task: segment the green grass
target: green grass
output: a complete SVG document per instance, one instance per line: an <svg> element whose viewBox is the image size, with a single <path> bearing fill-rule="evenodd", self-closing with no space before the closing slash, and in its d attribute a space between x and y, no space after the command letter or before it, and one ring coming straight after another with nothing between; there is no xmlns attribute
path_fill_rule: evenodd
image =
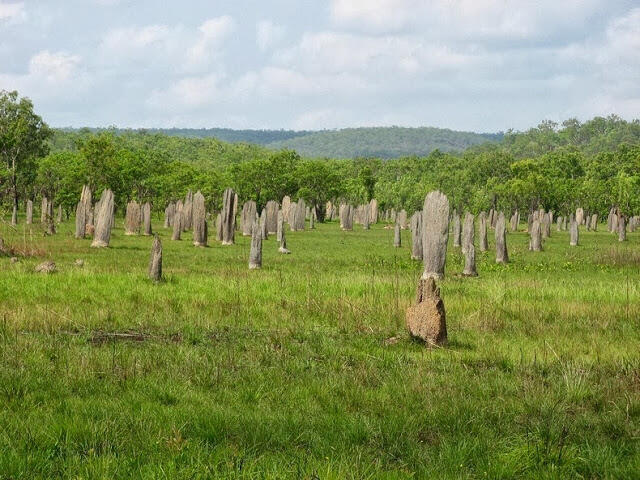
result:
<svg viewBox="0 0 640 480"><path fill-rule="evenodd" d="M309 479L428 478L639 478L640 470L640 233L630 234L624 245L608 232L581 232L581 247L569 248L568 233L553 233L542 253L529 252L526 233L508 234L510 265L495 265L493 252L477 253L479 278L462 278L463 258L458 249L449 248L446 279L441 282L449 334L449 347L430 350L410 339L404 330L404 310L413 300L422 265L409 259L410 233L403 232L404 248L392 248L393 231L376 224L370 231L341 232L336 224L319 225L317 230L287 234L292 255L278 255L274 236L264 243L264 268L258 272L247 270L249 239L238 237L234 247L193 248L188 232L181 242L170 242L170 233L155 225L163 240L165 282L154 286L146 277L151 237L125 237L118 227L108 249L90 249L90 240L74 240L70 221L54 237L43 237L38 224L31 229L0 227L0 236L11 246L44 254L14 262L0 257L0 479L37 478L304 478ZM57 262L57 274L36 274L33 267L47 258ZM85 261L84 268L73 265L78 257Z"/></svg>

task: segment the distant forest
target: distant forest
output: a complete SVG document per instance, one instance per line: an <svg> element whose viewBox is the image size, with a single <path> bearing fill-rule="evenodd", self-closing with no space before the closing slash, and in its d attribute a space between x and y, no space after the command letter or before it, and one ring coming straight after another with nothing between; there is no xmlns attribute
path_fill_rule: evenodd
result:
<svg viewBox="0 0 640 480"><path fill-rule="evenodd" d="M151 128L129 129L122 129L115 127L108 128L84 128L80 129L72 128L62 128L58 130L71 133L82 131L87 132L98 133L104 131L111 131L117 134L129 134L133 133L148 134L154 135L155 134L188 138L214 138L225 142L234 143L252 143L258 145L266 145L308 135L316 132L310 131L276 130L262 130L250 129L238 130L226 128L202 128L198 129L192 128Z"/></svg>
<svg viewBox="0 0 640 480"><path fill-rule="evenodd" d="M159 134L178 137L200 139L211 138L230 143L248 143L264 146L273 150L279 150L284 148L296 150L301 156L317 158L354 158L358 157L395 158L408 155L427 155L436 149L445 152L460 152L471 146L489 142L501 141L503 133L481 134L429 127L415 128L391 127L372 127L370 128L353 128L337 130L307 131L277 130L240 130L213 128L209 129L120 129L116 128L104 129L87 128L83 129L64 128L59 130L70 133L87 132L97 133L107 130L119 135L137 134L150 135Z"/></svg>
<svg viewBox="0 0 640 480"><path fill-rule="evenodd" d="M282 140L267 145L272 148L285 148L294 149L303 156L314 157L341 158L372 157L387 159L400 157L408 155L427 155L436 150L444 152L458 152L481 143L501 141L503 133L489 134L481 134L429 127L415 128L391 127L373 127L371 128L352 128L333 131L324 131Z"/></svg>
<svg viewBox="0 0 640 480"><path fill-rule="evenodd" d="M188 138L144 131L55 131L48 141L50 154L38 160L31 170L25 170L21 181L21 198L36 198L44 193L70 211L74 210L83 183L90 183L96 192L107 186L113 190L120 208L131 198L152 202L156 211L162 211L167 202L183 197L188 189L201 189L212 208L218 208L224 188L232 186L243 200L254 199L261 207L270 199L281 199L284 194L303 199L319 208L328 200L347 201L357 205L375 197L383 208L404 208L411 211L421 208L425 193L436 188L445 192L457 209L484 210L494 207L509 211L517 208L524 211L540 206L565 213L580 206L591 212L606 214L611 206L618 206L626 212L640 212L640 120L627 121L615 116L595 118L583 123L571 118L561 124L545 122L524 132L508 131L501 140L474 145L461 152L446 152L437 148L427 155L410 155L389 159L371 156L352 158L311 158L289 149L276 151L251 143L227 143L214 138ZM406 149L414 150L409 142Z"/></svg>
<svg viewBox="0 0 640 480"><path fill-rule="evenodd" d="M619 207L625 215L640 213L640 120L627 121L617 116L597 117L585 122L570 118L561 124L546 121L524 132L509 131L496 137L437 129L375 128L315 133L288 141L320 137L341 139L355 150L369 148L371 152L384 146L387 156L367 154L351 158L308 155L289 148L274 149L248 142L226 142L214 137L194 138L143 130L79 130L51 129L35 111L32 102L14 91L0 94L0 159L0 209L16 218L18 211L23 211L28 200L37 201L45 196L68 213L74 212L83 185L89 185L95 193L109 187L114 193L116 208L121 212L129 200L148 201L156 213L161 213L169 202L184 197L188 190L203 192L209 209L219 209L224 188L233 187L242 201L254 200L261 209L268 200L280 200L287 194L294 200L302 198L317 209L320 219L327 201L362 204L376 197L381 208L405 209L410 212L420 209L426 192L437 189L445 193L456 208L475 212L496 208L509 212L518 209L524 212L541 207L563 214L581 207L588 212L606 215L611 207ZM438 147L425 154L426 138ZM452 146L476 142L461 152ZM410 154L396 156L402 150Z"/></svg>

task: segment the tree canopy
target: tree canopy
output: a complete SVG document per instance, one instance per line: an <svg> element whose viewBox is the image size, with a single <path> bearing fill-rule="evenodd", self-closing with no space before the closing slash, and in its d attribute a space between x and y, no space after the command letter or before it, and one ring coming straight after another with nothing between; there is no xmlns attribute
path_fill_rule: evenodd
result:
<svg viewBox="0 0 640 480"><path fill-rule="evenodd" d="M227 143L215 138L189 138L142 131L109 129L97 131L87 129L51 131L34 112L29 99L19 99L15 92L3 92L1 125L2 168L0 172L2 202L13 202L14 196L26 199L46 195L68 211L75 209L83 184L89 184L96 192L108 187L114 192L117 207L121 209L131 199L151 202L156 210L162 210L168 202L182 198L189 189L202 191L210 208L219 209L224 188L233 187L243 201L254 200L260 209L270 200L281 200L286 194L294 199L303 198L322 215L326 201L345 201L360 204L376 198L381 208L419 210L428 190L439 189L446 193L456 208L477 211L491 208L528 210L541 207L565 213L579 206L604 215L612 205L629 212L640 212L640 121L628 122L617 117L595 118L582 124L573 118L560 124L545 122L525 132L508 132L501 141L471 147L462 152L447 152L437 149L425 156L415 155L389 159L361 157L351 159L305 158L292 149L274 150L250 143ZM21 142L25 150L15 148Z"/></svg>
<svg viewBox="0 0 640 480"><path fill-rule="evenodd" d="M33 188L36 166L36 159L45 155L49 147L46 141L52 133L40 116L35 113L32 101L24 97L20 98L17 91L10 91L1 90L0 95L0 151L2 170L0 177L3 181L3 192L11 196L14 209L14 222L20 193Z"/></svg>

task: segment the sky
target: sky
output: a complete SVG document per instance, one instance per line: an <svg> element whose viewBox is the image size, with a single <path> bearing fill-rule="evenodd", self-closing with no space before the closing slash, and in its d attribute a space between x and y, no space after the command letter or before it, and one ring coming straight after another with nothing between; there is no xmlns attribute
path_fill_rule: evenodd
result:
<svg viewBox="0 0 640 480"><path fill-rule="evenodd" d="M15 90L33 100L37 111L51 126L216 128L317 129L368 126L430 126L484 132L528 129L545 120L588 119L598 115L617 114L629 120L640 117L640 1L603 0L207 0L0 0L0 89Z"/></svg>

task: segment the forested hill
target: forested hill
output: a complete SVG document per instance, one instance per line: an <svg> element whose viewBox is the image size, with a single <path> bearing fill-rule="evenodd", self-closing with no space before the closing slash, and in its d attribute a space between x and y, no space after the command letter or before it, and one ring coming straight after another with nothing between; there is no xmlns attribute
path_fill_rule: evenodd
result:
<svg viewBox="0 0 640 480"><path fill-rule="evenodd" d="M108 129L116 134L128 136L139 133L150 135L158 134L167 136L197 139L213 139L233 143L247 143L264 146L274 150L286 148L295 150L301 155L307 157L351 158L361 157L394 158L410 155L426 155L437 149L444 152L460 152L469 147L491 141L498 141L502 139L502 134L481 134L428 127L416 128L390 127L373 127L369 128L353 128L338 130L308 131L276 130L239 130L215 128L207 129ZM59 130L71 134L84 132L98 133L101 129L65 129Z"/></svg>
<svg viewBox="0 0 640 480"><path fill-rule="evenodd" d="M471 146L502 139L502 134L482 134L429 127L414 128L394 127L372 127L368 128L351 128L338 130L314 132L306 135L270 143L266 146L273 149L289 148L306 157L352 158L360 157L395 158L410 155L427 155L437 149L444 152L451 152L462 151Z"/></svg>
<svg viewBox="0 0 640 480"><path fill-rule="evenodd" d="M568 119L560 124L550 121L545 121L535 127L523 132L507 131L501 144L503 150L517 158L532 158L562 149L576 149L587 156L593 156L601 153L615 151L621 144L636 145L640 144L640 120L627 121L615 115L611 115L607 117L596 117L583 123L575 119ZM486 147L475 147L477 151Z"/></svg>
<svg viewBox="0 0 640 480"><path fill-rule="evenodd" d="M101 131L108 130L120 135L140 133L147 134L158 134L176 137L191 138L214 138L221 141L231 143L250 143L258 145L266 145L275 142L290 140L294 138L311 134L316 132L310 131L278 130L254 130L248 129L242 130L238 130L227 128L151 128L129 129L111 128L107 129L91 128L73 129L75 128L62 128L58 130L70 133L85 132L98 133Z"/></svg>
<svg viewBox="0 0 640 480"><path fill-rule="evenodd" d="M547 120L526 131L509 131L503 134L480 134L433 128L417 128L383 127L317 131L202 129L56 129L51 142L51 151L75 150L77 143L99 132L113 134L129 146L160 152L166 157L206 164L214 159L223 163L233 163L253 158L269 156L273 151L288 148L307 158L341 158L345 159L361 157L388 159L409 156L425 157L435 150L454 153L466 151L471 154L499 150L517 159L534 158L559 150L576 149L589 157L605 152L615 151L620 144L640 145L640 120L626 121L615 115L605 117L597 117L582 123L575 119L569 119L559 124Z"/></svg>

